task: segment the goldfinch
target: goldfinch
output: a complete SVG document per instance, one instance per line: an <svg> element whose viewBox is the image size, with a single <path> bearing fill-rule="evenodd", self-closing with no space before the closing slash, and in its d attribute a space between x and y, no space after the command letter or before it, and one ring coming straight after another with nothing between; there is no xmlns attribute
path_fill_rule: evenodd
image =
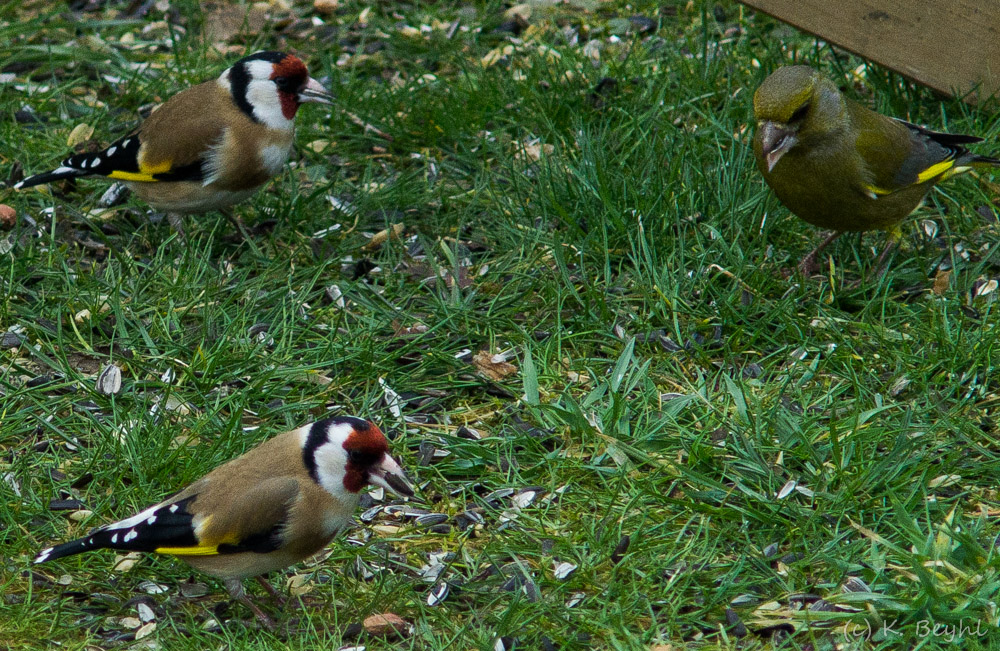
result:
<svg viewBox="0 0 1000 651"><path fill-rule="evenodd" d="M883 274L885 259L900 237L899 223L912 212L935 184L977 166L1000 165L999 159L974 155L963 146L983 140L979 137L935 132L904 121L884 116L844 97L833 82L808 66L793 66L776 69L756 90L753 101L756 124L753 147L758 169L783 204L798 217L814 225L834 231L800 262L799 269L806 276L814 270L819 253L845 231L886 230L888 240L876 264Z"/></svg>
<svg viewBox="0 0 1000 651"><path fill-rule="evenodd" d="M398 463L388 455L388 443L377 425L355 417L332 417L283 433L219 467L171 497L131 517L95 529L82 538L40 551L35 564L97 549L150 552L175 556L197 569L222 580L231 596L247 606L266 627L273 628L273 622L246 594L241 580L255 576L273 596L276 592L260 575L287 567L321 551L349 522L359 502L360 491L370 483L407 497L414 493Z"/></svg>
<svg viewBox="0 0 1000 651"><path fill-rule="evenodd" d="M56 170L27 177L14 186L16 190L62 179L96 175L124 181L139 197L155 209L166 212L175 228L181 224L178 215L223 210L250 197L281 171L292 149L295 115L300 105L309 102L332 104L332 97L320 83L309 76L305 64L293 55L266 50L243 58L214 80L191 87L169 98L132 132L99 152L69 156Z"/></svg>

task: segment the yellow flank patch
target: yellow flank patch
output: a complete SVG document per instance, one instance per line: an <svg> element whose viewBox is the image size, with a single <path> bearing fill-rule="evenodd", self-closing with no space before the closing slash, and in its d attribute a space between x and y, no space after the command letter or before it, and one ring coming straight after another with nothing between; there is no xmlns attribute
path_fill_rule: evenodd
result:
<svg viewBox="0 0 1000 651"><path fill-rule="evenodd" d="M955 163L954 159L949 159L931 166L919 173L917 179L917 183L923 183L928 181L949 170Z"/></svg>
<svg viewBox="0 0 1000 651"><path fill-rule="evenodd" d="M168 172L171 168L172 161L168 159L154 165L148 165L141 161L139 163L140 172L151 175Z"/></svg>
<svg viewBox="0 0 1000 651"><path fill-rule="evenodd" d="M157 181L150 174L119 171L116 170L108 175L109 178L131 181L153 182Z"/></svg>
<svg viewBox="0 0 1000 651"><path fill-rule="evenodd" d="M161 547L154 550L156 553L183 556L190 555L194 556L209 555L216 555L218 552L218 545L200 545L192 547Z"/></svg>

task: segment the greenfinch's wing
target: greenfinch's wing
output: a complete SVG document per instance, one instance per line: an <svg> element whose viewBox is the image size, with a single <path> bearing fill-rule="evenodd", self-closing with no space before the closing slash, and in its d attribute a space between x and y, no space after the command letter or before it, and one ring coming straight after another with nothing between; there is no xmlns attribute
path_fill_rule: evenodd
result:
<svg viewBox="0 0 1000 651"><path fill-rule="evenodd" d="M895 192L912 186L942 179L964 170L961 166L974 159L963 145L983 140L974 136L936 132L908 122L877 114L857 105L854 117L857 135L856 142L858 153L868 174L863 175L862 191L873 198ZM860 116L856 111L864 111Z"/></svg>

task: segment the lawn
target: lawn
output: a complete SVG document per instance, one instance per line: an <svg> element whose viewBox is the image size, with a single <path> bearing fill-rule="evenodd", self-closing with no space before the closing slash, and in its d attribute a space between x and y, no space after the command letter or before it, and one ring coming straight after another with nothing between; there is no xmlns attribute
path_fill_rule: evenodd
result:
<svg viewBox="0 0 1000 651"><path fill-rule="evenodd" d="M219 214L188 217L184 239L136 198L104 207L105 179L0 193L18 217L0 232L0 553L0 645L15 649L446 649L800 649L995 648L998 638L997 354L997 207L988 174L944 184L903 226L903 241L884 279L874 278L881 234L843 237L824 256L824 276L803 280L794 267L823 235L781 207L757 173L749 147L752 91L777 66L799 61L821 68L858 101L916 123L997 139L995 110L945 98L731 2L399 3L265 1L247 17L223 4L30 0L0 6L0 179L52 169L69 152L98 148L123 135L158 103L260 48L294 51L334 91L337 105L302 107L292 163L266 190L235 209L254 236L242 242ZM270 579L293 595L281 613L249 587L280 620L277 632L264 630L212 580L169 558L130 558L103 551L32 567L36 551L138 511L264 439L329 413L362 415L380 424L419 491L407 510L373 508L392 499L366 498L365 517L321 557ZM388 612L408 622L403 637L383 637L361 623ZM111 364L121 372L120 391L98 392L98 378Z"/></svg>

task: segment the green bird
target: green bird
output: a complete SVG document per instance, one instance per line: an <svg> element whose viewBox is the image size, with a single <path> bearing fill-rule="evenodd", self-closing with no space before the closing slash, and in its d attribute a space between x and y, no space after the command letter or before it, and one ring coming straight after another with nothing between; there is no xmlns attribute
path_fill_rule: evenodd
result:
<svg viewBox="0 0 1000 651"><path fill-rule="evenodd" d="M756 125L753 147L758 169L781 202L793 213L808 223L834 231L800 262L799 269L805 276L815 271L819 253L844 232L878 230L887 232L886 245L876 262L881 276L887 256L902 235L898 224L913 211L936 183L977 166L1000 165L1000 159L974 155L963 146L982 141L980 137L934 132L917 125L880 114L844 97L835 84L808 66L790 66L777 69L762 83L753 96Z"/></svg>

